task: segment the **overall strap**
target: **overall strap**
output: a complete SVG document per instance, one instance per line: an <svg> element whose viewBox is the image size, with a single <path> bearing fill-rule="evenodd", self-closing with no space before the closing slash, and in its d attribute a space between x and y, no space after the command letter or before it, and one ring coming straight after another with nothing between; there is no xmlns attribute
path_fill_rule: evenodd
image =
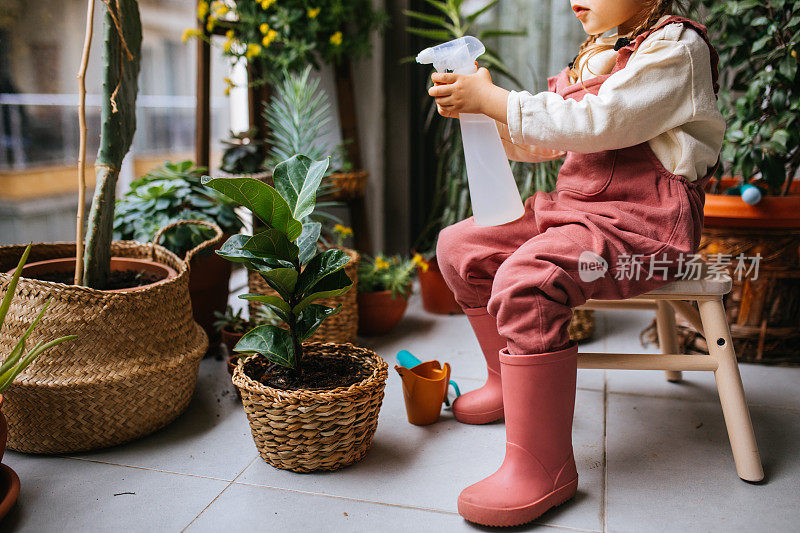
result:
<svg viewBox="0 0 800 533"><path fill-rule="evenodd" d="M624 68L631 56L646 38L656 31L670 24L676 23L680 23L698 32L709 47L712 75L714 93L717 94L719 90L719 57L717 52L711 43L708 36L706 27L699 23L690 19L679 16L670 16L646 31L636 36L636 38L628 44L619 49L617 60L612 73Z"/></svg>

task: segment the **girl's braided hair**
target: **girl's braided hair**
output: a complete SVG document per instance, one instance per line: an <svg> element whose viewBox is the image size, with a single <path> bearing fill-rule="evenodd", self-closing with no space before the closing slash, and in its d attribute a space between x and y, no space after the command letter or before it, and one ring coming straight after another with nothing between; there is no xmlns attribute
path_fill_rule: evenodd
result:
<svg viewBox="0 0 800 533"><path fill-rule="evenodd" d="M661 17L676 11L684 14L688 12L688 0L642 0L644 10L647 14L637 26L630 33L619 37L626 37L632 40L638 35L652 27ZM589 36L582 44L576 57L573 61L569 73L570 80L573 84L579 80L583 83L582 76L583 70L588 64L588 60L596 54L607 50L614 49L614 44L596 43L601 34Z"/></svg>

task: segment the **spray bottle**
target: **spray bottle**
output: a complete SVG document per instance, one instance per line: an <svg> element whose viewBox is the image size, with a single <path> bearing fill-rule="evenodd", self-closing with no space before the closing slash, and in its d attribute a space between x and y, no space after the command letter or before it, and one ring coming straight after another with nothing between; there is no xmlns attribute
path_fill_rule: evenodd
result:
<svg viewBox="0 0 800 533"><path fill-rule="evenodd" d="M495 226L516 220L524 214L524 207L494 120L482 114L464 114L459 115L461 127L472 207L475 223L481 226ZM476 59L485 53L485 47L476 37L466 36L422 51L416 59L419 64L432 64L438 72L451 71L456 74L471 75L477 72Z"/></svg>

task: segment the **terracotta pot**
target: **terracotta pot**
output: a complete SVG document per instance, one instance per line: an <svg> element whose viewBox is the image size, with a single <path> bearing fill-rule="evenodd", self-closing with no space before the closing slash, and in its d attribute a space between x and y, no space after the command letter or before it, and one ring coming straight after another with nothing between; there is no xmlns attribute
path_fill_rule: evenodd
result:
<svg viewBox="0 0 800 533"><path fill-rule="evenodd" d="M706 193L704 212L705 226L710 227L794 229L800 228L800 182L793 182L788 196L764 196L758 204L750 205L744 202L739 195L714 194ZM738 181L732 178L723 178L720 183L723 190L727 189L738 184Z"/></svg>
<svg viewBox="0 0 800 533"><path fill-rule="evenodd" d="M358 293L358 334L365 336L378 336L387 334L394 329L402 318L407 308L408 300L399 294L397 298L392 298L392 292L388 291Z"/></svg>
<svg viewBox="0 0 800 533"><path fill-rule="evenodd" d="M2 464L0 467L0 521L5 517L14 505L18 498L20 491L20 481L18 475L9 466Z"/></svg>
<svg viewBox="0 0 800 533"><path fill-rule="evenodd" d="M227 368L230 375L232 376L237 365L238 365L238 361L239 359L238 355L231 355L228 360L227 363Z"/></svg>
<svg viewBox="0 0 800 533"><path fill-rule="evenodd" d="M226 347L229 355L233 355L233 349L234 347L242 337L245 333L239 333L233 332L227 329L228 328L223 328L221 332L221 338L222 342Z"/></svg>
<svg viewBox="0 0 800 533"><path fill-rule="evenodd" d="M189 281L189 288L194 320L201 325L208 335L211 342L219 342L220 334L213 325L215 320L215 312L225 312L229 295L229 288L232 266L231 262L212 252L192 259ZM222 241L227 240L227 233ZM221 244L213 248L218 249Z"/></svg>
<svg viewBox="0 0 800 533"><path fill-rule="evenodd" d="M110 290L105 292L134 292L161 284L178 276L177 272L169 266L156 262L144 259L124 257L111 257L111 271L128 270L138 270L162 276L162 279L154 283L131 288ZM70 257L33 262L25 265L22 273L23 277L32 278L54 272L75 272L75 257ZM14 270L10 270L7 274L13 274Z"/></svg>
<svg viewBox="0 0 800 533"><path fill-rule="evenodd" d="M2 411L3 400L3 396L4 395L0 394L0 463L2 461L6 447L8 434L8 426L7 421Z"/></svg>
<svg viewBox="0 0 800 533"><path fill-rule="evenodd" d="M417 268L419 278L422 297L423 307L426 311L436 314L459 314L464 313L456 301L452 292L446 283L442 275L435 257L427 263L430 265L426 273L421 268Z"/></svg>

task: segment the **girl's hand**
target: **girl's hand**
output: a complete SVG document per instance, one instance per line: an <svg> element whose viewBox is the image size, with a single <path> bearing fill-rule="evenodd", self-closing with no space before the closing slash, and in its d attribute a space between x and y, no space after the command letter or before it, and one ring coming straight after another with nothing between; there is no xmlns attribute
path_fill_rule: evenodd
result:
<svg viewBox="0 0 800 533"><path fill-rule="evenodd" d="M506 103L509 92L493 84L491 75L486 68L480 68L476 74L470 75L461 75L450 73L432 73L432 80L435 85L429 89L429 95L435 98L438 111L443 117L458 118L459 114L464 113L485 114L502 122L506 123Z"/></svg>

